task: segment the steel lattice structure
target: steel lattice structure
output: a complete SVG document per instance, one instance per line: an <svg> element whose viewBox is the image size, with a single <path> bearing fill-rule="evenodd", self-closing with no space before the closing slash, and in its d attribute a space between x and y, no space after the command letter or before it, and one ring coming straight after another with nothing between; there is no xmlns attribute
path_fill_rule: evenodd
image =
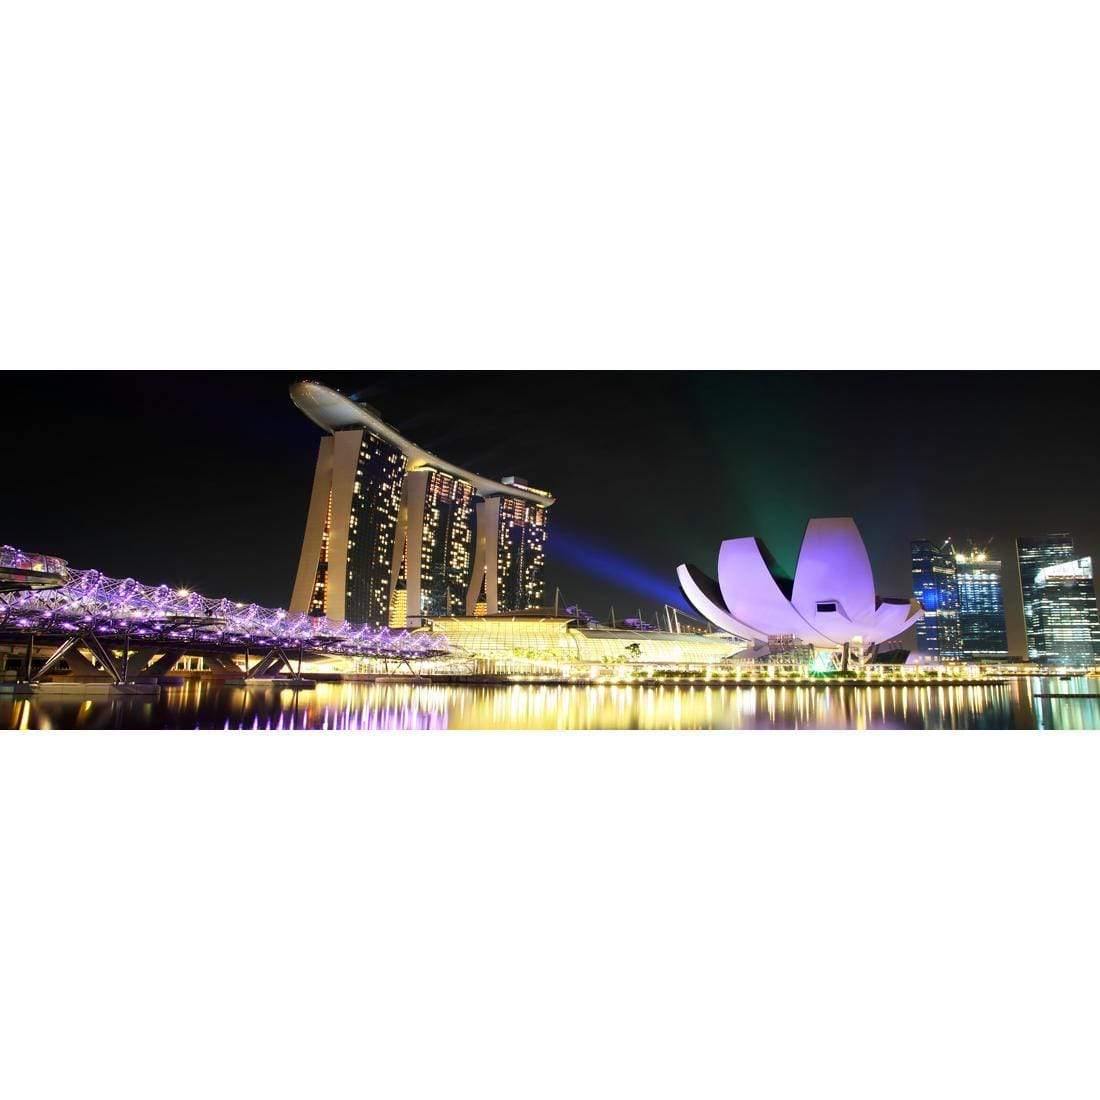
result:
<svg viewBox="0 0 1100 1100"><path fill-rule="evenodd" d="M118 580L94 570L67 569L67 582L60 587L0 594L0 634L55 636L93 634L106 642L124 637L135 645L164 645L172 648L213 647L231 650L284 648L316 654L408 660L443 655L447 650L446 639L439 635L338 622L222 598L213 599L188 590L176 590L166 585L148 586L130 578ZM3 556L13 562L28 562L37 557L5 545Z"/></svg>

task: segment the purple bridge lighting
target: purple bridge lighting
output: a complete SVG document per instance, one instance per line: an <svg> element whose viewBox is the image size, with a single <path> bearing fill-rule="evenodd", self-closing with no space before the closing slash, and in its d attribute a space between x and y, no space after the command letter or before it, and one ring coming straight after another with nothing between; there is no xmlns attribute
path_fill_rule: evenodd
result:
<svg viewBox="0 0 1100 1100"><path fill-rule="evenodd" d="M78 643L93 652L114 679L123 680L137 673L138 665L130 665L130 650L179 656L185 653L254 653L266 656L244 675L265 675L290 662L291 655L367 657L407 661L445 655L448 643L441 635L332 621L223 598L213 599L187 589L145 585L133 579L114 579L94 570L71 570L61 559L47 559L4 546L1 560L26 573L38 562L50 563L37 571L50 574L59 583L54 587L31 587L0 593L0 638L10 641L20 638L59 639L63 643L37 675L52 667ZM125 647L121 659L110 650ZM154 671L152 664L140 672Z"/></svg>
<svg viewBox="0 0 1100 1100"><path fill-rule="evenodd" d="M68 578L67 563L60 559L43 555L27 553L10 546L0 546L0 593L24 590L60 587Z"/></svg>

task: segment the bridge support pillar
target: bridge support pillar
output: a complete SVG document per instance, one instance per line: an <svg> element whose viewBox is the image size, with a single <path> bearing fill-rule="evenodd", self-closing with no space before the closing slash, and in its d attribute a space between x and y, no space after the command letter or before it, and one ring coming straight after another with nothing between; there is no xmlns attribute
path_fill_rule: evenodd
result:
<svg viewBox="0 0 1100 1100"><path fill-rule="evenodd" d="M113 683L117 685L123 682L122 674L113 657L94 633L83 632L61 642L39 670L32 675L28 675L28 682L40 682L44 676L55 669L62 659L69 663L71 668L99 675L105 675ZM79 651L78 647L86 648L99 663L101 667L96 669L88 658Z"/></svg>
<svg viewBox="0 0 1100 1100"><path fill-rule="evenodd" d="M79 646L74 644L63 656L71 672L86 675L103 675L103 670L96 668L88 657L80 650Z"/></svg>
<svg viewBox="0 0 1100 1100"><path fill-rule="evenodd" d="M212 653L204 653L203 657L212 670L223 672L238 676L241 675L242 670L232 658L224 654Z"/></svg>
<svg viewBox="0 0 1100 1100"><path fill-rule="evenodd" d="M175 650L169 651L143 648L131 651L128 670L128 676L130 680L138 676L156 676L165 674L174 666L183 654L183 650Z"/></svg>
<svg viewBox="0 0 1100 1100"><path fill-rule="evenodd" d="M285 665L288 671L293 671L293 666L284 649L280 646L274 646L254 666L245 673L245 680L269 676Z"/></svg>

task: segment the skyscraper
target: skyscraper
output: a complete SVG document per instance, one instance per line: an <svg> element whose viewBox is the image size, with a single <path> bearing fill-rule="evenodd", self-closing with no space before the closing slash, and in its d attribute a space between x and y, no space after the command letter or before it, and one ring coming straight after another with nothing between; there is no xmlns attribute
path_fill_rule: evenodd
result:
<svg viewBox="0 0 1100 1100"><path fill-rule="evenodd" d="M956 585L958 596L958 615L963 659L970 660L1005 659L1008 655L1007 636L1003 594L1001 561L990 558L987 553L971 546L964 552L955 554Z"/></svg>
<svg viewBox="0 0 1100 1100"><path fill-rule="evenodd" d="M1100 619L1098 615L1091 557L1075 558L1072 539L1066 533L1036 538L1018 539L1018 544L1029 660L1048 665L1087 666L1100 661Z"/></svg>
<svg viewBox="0 0 1100 1100"><path fill-rule="evenodd" d="M959 594L954 549L950 543L938 545L926 540L914 540L911 544L913 596L920 604L925 616L916 624L918 651L941 661L952 661L962 659L963 655L959 616Z"/></svg>
<svg viewBox="0 0 1100 1100"><path fill-rule="evenodd" d="M1017 546L1029 660L1042 664L1078 663L1063 660L1070 653L1079 654L1081 644L1080 631L1087 631L1092 637L1097 613L1090 558L1076 559L1073 538L1065 532L1042 536L1017 538ZM1051 567L1072 566L1069 570L1048 572ZM1071 627L1070 620L1080 619L1079 626Z"/></svg>
<svg viewBox="0 0 1100 1100"><path fill-rule="evenodd" d="M326 433L320 443L305 536L289 610L377 625L419 626L426 618L457 614L480 603L488 613L525 609L542 601L548 509L555 501L550 494L513 477L495 481L450 464L405 439L373 410L317 383L301 382L291 387L292 401Z"/></svg>

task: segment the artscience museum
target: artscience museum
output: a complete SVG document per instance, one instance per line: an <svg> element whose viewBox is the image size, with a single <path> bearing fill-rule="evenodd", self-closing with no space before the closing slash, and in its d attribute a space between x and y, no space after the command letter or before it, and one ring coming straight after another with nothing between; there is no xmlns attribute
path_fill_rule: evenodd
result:
<svg viewBox="0 0 1100 1100"><path fill-rule="evenodd" d="M793 642L819 650L840 651L864 660L882 643L899 636L922 616L916 600L877 596L868 554L857 526L852 518L820 518L810 520L803 538L793 579L784 575L762 541L754 536L723 541L719 550L717 582L691 563L678 566L677 574L683 593L696 610L718 629L755 644L753 652L763 655L780 644Z"/></svg>

